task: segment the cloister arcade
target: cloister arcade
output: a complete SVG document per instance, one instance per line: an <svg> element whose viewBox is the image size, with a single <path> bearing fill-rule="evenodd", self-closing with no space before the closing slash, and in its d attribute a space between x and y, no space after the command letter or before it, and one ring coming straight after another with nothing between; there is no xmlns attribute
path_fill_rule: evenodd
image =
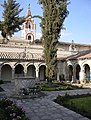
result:
<svg viewBox="0 0 91 120"><path fill-rule="evenodd" d="M45 63L39 62L32 63L24 62L18 62L20 63L14 62L5 62L1 64L0 67L0 80L7 81L12 81L16 78L21 76L24 77L29 77L33 78L37 80L45 80L46 76L45 77L46 68ZM66 64L67 64L67 68L66 66L65 70L63 70L64 72L60 74L64 74L65 80L67 80L75 82L78 80L80 80L80 81L84 79L84 76L86 80L89 81L91 80L91 67L90 62L85 62L82 61L74 63L70 62L70 65L68 61ZM66 73L68 74L65 74Z"/></svg>
<svg viewBox="0 0 91 120"><path fill-rule="evenodd" d="M24 77L28 77L33 78L39 80L45 80L45 72L46 66L44 64L40 64L38 63L32 64L32 63L28 65L26 61L25 63L17 63L19 64L13 63L5 63L0 66L0 79L4 81L12 81L17 77L22 77L20 76Z"/></svg>
<svg viewBox="0 0 91 120"><path fill-rule="evenodd" d="M66 78L70 80L69 81L77 82L75 81L79 80L82 81L84 79L88 81L90 81L91 79L91 67L89 66L91 66L90 62L85 61L87 62L79 61L77 62L79 63L72 63L71 61L69 65L69 62L67 68L68 66L68 78Z"/></svg>

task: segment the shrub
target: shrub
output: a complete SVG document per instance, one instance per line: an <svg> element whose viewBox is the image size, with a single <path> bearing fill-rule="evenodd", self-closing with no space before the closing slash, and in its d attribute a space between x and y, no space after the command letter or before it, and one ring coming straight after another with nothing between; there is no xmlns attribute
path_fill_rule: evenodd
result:
<svg viewBox="0 0 91 120"><path fill-rule="evenodd" d="M12 119L17 120L29 120L25 115L25 113L22 109L22 108L16 106L16 104L14 104L11 100L7 99L4 99L0 100L0 120L14 120Z"/></svg>

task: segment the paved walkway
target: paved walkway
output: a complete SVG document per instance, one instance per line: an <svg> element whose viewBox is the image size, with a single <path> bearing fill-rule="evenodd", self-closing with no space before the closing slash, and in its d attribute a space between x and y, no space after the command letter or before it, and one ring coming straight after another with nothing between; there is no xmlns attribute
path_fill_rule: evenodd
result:
<svg viewBox="0 0 91 120"><path fill-rule="evenodd" d="M89 119L78 114L64 107L57 104L58 103L53 102L53 98L54 99L59 95L65 95L65 93L72 95L77 94L85 94L90 93L91 95L91 89L84 89L80 90L76 90L62 91L57 91L47 92L43 92L47 95L44 97L32 99L25 99L21 100L17 99L12 99L13 101L17 103L17 105L23 108L23 110L25 110L27 116L32 120L89 120ZM7 93L9 92L10 95L9 88L10 90L9 84L7 87L5 86L2 87L6 90L9 90L8 91L8 92L6 91L5 94L9 94Z"/></svg>

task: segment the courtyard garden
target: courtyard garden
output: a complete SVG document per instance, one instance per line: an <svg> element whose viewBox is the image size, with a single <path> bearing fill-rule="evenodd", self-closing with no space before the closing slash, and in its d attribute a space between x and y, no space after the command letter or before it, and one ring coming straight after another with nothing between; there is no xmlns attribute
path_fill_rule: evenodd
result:
<svg viewBox="0 0 91 120"><path fill-rule="evenodd" d="M38 85L42 92L43 91L54 91L67 90L71 90L82 89L82 87L77 86L73 86L73 85L66 82L59 82L57 83L48 84L48 83L37 84L37 87Z"/></svg>
<svg viewBox="0 0 91 120"><path fill-rule="evenodd" d="M68 108L69 109L70 109L84 116L89 118L90 120L91 118L91 95L90 94L82 95L78 95L70 96L67 94L64 95L66 96L62 96L58 95L58 96L54 101L59 104L63 106Z"/></svg>

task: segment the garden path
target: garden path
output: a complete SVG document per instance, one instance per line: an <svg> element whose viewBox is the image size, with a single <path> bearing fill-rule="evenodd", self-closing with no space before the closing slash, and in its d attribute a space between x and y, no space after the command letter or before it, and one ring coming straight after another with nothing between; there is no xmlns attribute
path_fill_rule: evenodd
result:
<svg viewBox="0 0 91 120"><path fill-rule="evenodd" d="M53 91L49 92L47 91L43 92L47 95L45 96L40 98L28 99L21 99L23 100L11 98L11 100L13 100L18 106L22 107L26 114L29 119L34 120L89 120L88 118L84 117L83 116L72 111L62 106L61 106L54 102L52 101L59 95L65 95L65 93L72 95L79 94L85 94L90 93L91 95L91 89L79 89L81 90L76 90L60 91ZM12 87L9 86L9 84L7 85L3 85L3 89L7 92L3 92L8 96L9 96L11 92ZM1 92L0 94L2 94ZM9 95L8 94L9 92Z"/></svg>

